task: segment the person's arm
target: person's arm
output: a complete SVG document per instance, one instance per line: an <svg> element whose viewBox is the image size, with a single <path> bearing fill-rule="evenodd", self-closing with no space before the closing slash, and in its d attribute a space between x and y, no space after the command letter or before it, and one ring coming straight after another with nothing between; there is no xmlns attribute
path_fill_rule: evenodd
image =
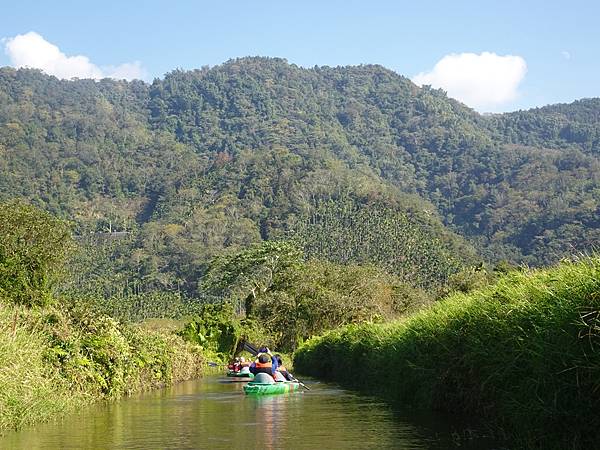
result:
<svg viewBox="0 0 600 450"><path fill-rule="evenodd" d="M250 364L249 369L250 372L255 375L257 374L256 365L256 363L254 362Z"/></svg>
<svg viewBox="0 0 600 450"><path fill-rule="evenodd" d="M288 371L287 370L284 372L283 373L285 377L288 381L294 381L295 379L292 374Z"/></svg>
<svg viewBox="0 0 600 450"><path fill-rule="evenodd" d="M276 358L273 355L271 351L267 348L267 353L271 358L272 365L271 369L272 373L270 374L274 375L277 370L278 366L278 362Z"/></svg>

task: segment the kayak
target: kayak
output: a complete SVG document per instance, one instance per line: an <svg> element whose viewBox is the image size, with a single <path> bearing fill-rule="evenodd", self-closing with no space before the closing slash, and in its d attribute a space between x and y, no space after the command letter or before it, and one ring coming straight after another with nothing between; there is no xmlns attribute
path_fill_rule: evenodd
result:
<svg viewBox="0 0 600 450"><path fill-rule="evenodd" d="M227 380L228 382L233 383L247 383L251 381L252 379L253 378L245 377L228 377Z"/></svg>
<svg viewBox="0 0 600 450"><path fill-rule="evenodd" d="M249 372L245 372L229 370L227 373L227 377L246 378L251 379L255 378L253 374Z"/></svg>
<svg viewBox="0 0 600 450"><path fill-rule="evenodd" d="M293 392L299 389L299 383L286 381L287 382L279 382L263 383L255 381L251 381L243 387L245 394L252 395L258 395L281 394L286 393Z"/></svg>

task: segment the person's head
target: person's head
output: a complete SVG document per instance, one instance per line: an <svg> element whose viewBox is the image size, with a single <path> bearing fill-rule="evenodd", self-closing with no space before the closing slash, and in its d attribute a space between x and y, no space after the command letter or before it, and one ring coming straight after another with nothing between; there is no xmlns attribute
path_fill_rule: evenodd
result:
<svg viewBox="0 0 600 450"><path fill-rule="evenodd" d="M274 357L277 361L279 366L282 366L283 365L281 356L279 354L275 354L277 355L274 355Z"/></svg>
<svg viewBox="0 0 600 450"><path fill-rule="evenodd" d="M270 360L269 356L266 354L261 354L260 356L259 354L258 361L261 363L268 363Z"/></svg>

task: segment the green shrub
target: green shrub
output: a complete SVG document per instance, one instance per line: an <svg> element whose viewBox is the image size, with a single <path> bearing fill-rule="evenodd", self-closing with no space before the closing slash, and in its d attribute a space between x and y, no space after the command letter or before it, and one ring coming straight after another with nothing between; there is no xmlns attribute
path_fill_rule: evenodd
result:
<svg viewBox="0 0 600 450"><path fill-rule="evenodd" d="M199 345L204 349L214 352L226 355L233 353L240 335L240 323L235 314L232 305L228 303L221 303L219 304L209 304L203 305L199 314L191 321L187 323L180 334L189 342L193 342Z"/></svg>
<svg viewBox="0 0 600 450"><path fill-rule="evenodd" d="M321 260L309 260L290 271L288 281L282 289L267 293L258 300L255 309L255 315L277 340L278 347L287 350L292 350L305 339L333 328L352 323L389 320L395 317L412 312L429 303L431 299L426 293L403 282L395 275L389 274L374 266L364 266L352 264L344 265Z"/></svg>
<svg viewBox="0 0 600 450"><path fill-rule="evenodd" d="M17 428L47 419L82 404L84 400L76 393L69 392L70 383L46 361L48 346L45 334L31 330L31 325L38 322L36 318L30 316L26 310L16 306L5 306L0 303L0 434L6 429Z"/></svg>

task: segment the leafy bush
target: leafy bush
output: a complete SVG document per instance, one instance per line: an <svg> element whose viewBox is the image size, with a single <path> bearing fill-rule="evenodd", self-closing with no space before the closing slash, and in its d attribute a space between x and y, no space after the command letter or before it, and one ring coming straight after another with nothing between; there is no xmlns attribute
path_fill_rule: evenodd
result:
<svg viewBox="0 0 600 450"><path fill-rule="evenodd" d="M205 292L214 295L218 301L230 301L237 306L235 312L229 305L225 316L244 311L246 320L253 320L256 326L252 332L259 335L268 334L262 343L273 342L280 350L292 350L305 339L315 334L349 323L386 320L417 310L432 301L432 296L404 281L399 277L373 265L343 264L315 259L303 261L301 252L294 243L284 241L272 242L267 241L214 259L202 284ZM189 324L186 332L189 339L215 351L226 353L233 339L229 339L225 345L219 343L225 333L224 329L234 323L239 329L231 332L239 336L249 330L232 316L221 321L223 311L217 311L215 306L207 306L201 318ZM242 302L247 307L241 308Z"/></svg>
<svg viewBox="0 0 600 450"><path fill-rule="evenodd" d="M199 314L191 321L187 323L180 334L188 341L196 343L206 350L227 355L234 352L240 333L240 323L235 314L232 305L228 303L223 303L219 304L204 304Z"/></svg>
<svg viewBox="0 0 600 450"><path fill-rule="evenodd" d="M277 339L278 347L292 351L304 339L342 325L353 323L388 320L416 310L433 300L423 291L402 282L397 276L389 274L374 266L345 265L319 260L310 260L289 272L284 286L261 297L256 308L256 317Z"/></svg>

